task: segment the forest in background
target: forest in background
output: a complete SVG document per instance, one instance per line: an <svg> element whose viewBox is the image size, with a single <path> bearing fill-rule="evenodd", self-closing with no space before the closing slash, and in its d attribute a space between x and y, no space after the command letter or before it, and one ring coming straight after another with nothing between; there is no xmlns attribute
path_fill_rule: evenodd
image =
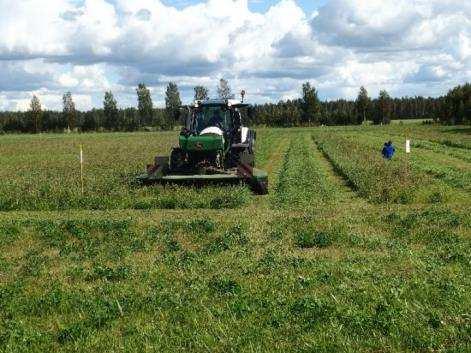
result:
<svg viewBox="0 0 471 353"><path fill-rule="evenodd" d="M273 103L257 104L245 112L245 122L251 126L284 127L327 125L358 125L369 121L375 124L389 124L391 120L424 119L445 124L471 124L471 84L467 83L452 89L444 96L435 98L418 96L412 97L393 98L383 89L377 98L371 98L365 88L361 87L356 100L341 99L322 102L318 97L318 91L307 81L302 87L301 98ZM118 108L118 104L111 91L104 94L103 108L86 111L76 110L71 91L63 95L63 111L43 110L37 96L32 97L30 109L24 112L0 112L0 133L30 133L76 131L82 132L107 131L170 130L184 121L187 110L183 108L177 84L169 82L165 94L165 108L154 108L150 91L143 83L136 87L137 107ZM217 96L222 99L235 97L227 80L221 79L217 89ZM196 86L194 99L207 100L209 90L202 86Z"/></svg>

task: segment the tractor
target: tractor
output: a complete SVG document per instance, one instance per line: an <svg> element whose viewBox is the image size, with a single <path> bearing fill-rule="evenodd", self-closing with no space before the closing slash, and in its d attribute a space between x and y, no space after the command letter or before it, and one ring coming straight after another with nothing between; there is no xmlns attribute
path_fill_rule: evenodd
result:
<svg viewBox="0 0 471 353"><path fill-rule="evenodd" d="M266 172L255 168L255 150L256 132L244 126L241 111L250 108L249 104L244 103L242 94L242 100L228 99L214 99L198 100L189 106L185 124L179 135L179 146L172 149L170 156L155 156L154 164L148 165L146 173L138 177L138 181L146 184L153 183L188 183L192 184L223 183L246 183L256 194L268 194L268 177Z"/></svg>

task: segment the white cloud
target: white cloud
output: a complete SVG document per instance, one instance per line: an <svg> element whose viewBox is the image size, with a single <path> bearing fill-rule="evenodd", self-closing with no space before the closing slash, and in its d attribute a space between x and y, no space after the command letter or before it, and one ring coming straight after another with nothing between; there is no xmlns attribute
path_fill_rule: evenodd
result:
<svg viewBox="0 0 471 353"><path fill-rule="evenodd" d="M213 90L218 77L227 77L235 90L244 88L258 101L295 97L303 80L310 80L318 87L322 97L334 98L354 95L361 84L367 86L373 94L381 88L389 89L396 94L408 94L415 90L427 93L424 87L431 84L430 94L442 94L452 85L471 79L471 3L457 0L330 0L312 15L307 15L294 0L281 0L263 14L249 11L248 0L210 0L178 10L157 0L87 0L78 2L73 0L29 1L0 0L0 109L13 106L24 108L23 100L29 100L32 92L41 91L50 107L60 108L62 92L70 90L83 107L101 105L103 91L112 89L123 104L133 104L135 99L134 85L143 81L153 88L155 100L161 102L165 84L172 79L179 84L185 99L190 99L193 85L204 84Z"/></svg>

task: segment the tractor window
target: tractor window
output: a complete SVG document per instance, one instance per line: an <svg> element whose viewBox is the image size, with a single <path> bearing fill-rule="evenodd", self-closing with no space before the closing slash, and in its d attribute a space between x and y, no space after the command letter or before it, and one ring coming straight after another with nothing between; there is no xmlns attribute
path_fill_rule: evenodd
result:
<svg viewBox="0 0 471 353"><path fill-rule="evenodd" d="M195 130L199 133L206 128L214 126L221 128L223 130L227 130L230 125L230 112L227 110L219 106L214 107L202 107L196 114L195 126Z"/></svg>

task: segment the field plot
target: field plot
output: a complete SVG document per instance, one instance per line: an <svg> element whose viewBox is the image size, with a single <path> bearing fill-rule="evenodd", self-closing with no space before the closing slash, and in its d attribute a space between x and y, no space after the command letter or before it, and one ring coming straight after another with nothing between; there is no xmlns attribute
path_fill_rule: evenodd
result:
<svg viewBox="0 0 471 353"><path fill-rule="evenodd" d="M61 136L47 135L39 138L35 137L9 136L4 138L0 147L1 162L0 177L3 181L0 187L0 210L6 211L15 210L25 210L108 209L196 208L228 208L237 207L245 203L249 197L249 192L244 188L235 188L228 193L224 188L209 188L202 190L154 187L144 188L133 185L134 177L145 170L145 165L153 161L154 155L168 155L171 147L175 140L175 132L156 134L120 134ZM81 195L80 170L78 155L81 143L83 145L85 157L85 194Z"/></svg>
<svg viewBox="0 0 471 353"><path fill-rule="evenodd" d="M401 124L385 127L286 129L262 129L257 132L257 164L269 172L270 195L254 197L245 186L198 188L183 187L137 187L131 181L156 154L166 154L175 140L175 133L153 133L16 136L0 136L0 352L97 351L230 352L468 352L471 346L471 171L469 130ZM387 163L379 154L383 143L391 138L399 148L394 159ZM78 149L83 143L85 153L85 195L80 194ZM413 154L406 156L402 144L412 134Z"/></svg>

